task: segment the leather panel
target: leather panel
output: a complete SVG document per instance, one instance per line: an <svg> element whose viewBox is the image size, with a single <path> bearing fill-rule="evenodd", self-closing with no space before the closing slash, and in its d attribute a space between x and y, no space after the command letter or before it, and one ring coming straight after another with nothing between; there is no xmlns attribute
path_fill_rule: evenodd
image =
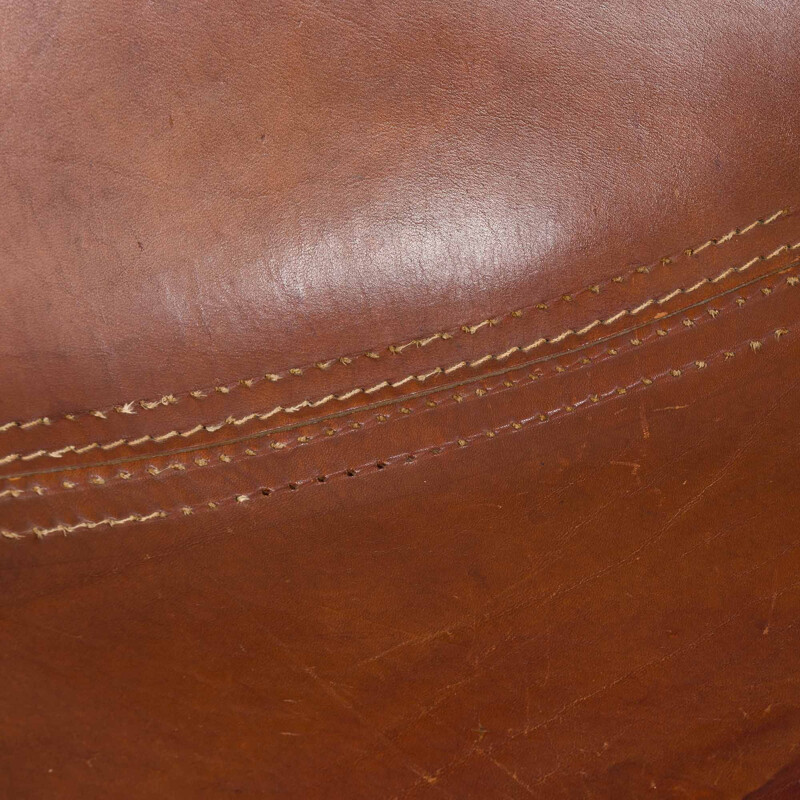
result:
<svg viewBox="0 0 800 800"><path fill-rule="evenodd" d="M798 689L798 375L800 295L796 10L785 2L561 3L249 3L135 7L106 0L99 4L15 5L5 10L0 90L0 321L0 795L11 797L579 798L765 798L797 795Z"/></svg>

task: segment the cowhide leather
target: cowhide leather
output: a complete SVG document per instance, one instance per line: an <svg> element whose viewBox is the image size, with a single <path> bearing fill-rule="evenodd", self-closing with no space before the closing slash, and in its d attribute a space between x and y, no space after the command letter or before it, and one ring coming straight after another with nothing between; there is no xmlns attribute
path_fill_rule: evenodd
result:
<svg viewBox="0 0 800 800"><path fill-rule="evenodd" d="M800 49L800 5L790 0L430 0L238 0L222 3L13 1L3 4L0 48L0 797L12 800L231 797L366 800L461 798L786 798L800 796L800 435Z"/></svg>

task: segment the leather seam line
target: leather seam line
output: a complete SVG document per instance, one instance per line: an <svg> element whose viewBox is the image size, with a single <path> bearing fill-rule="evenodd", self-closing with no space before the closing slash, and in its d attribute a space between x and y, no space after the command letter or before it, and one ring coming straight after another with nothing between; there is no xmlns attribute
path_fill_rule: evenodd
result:
<svg viewBox="0 0 800 800"><path fill-rule="evenodd" d="M414 463L421 457L429 456L434 457L455 449L463 449L471 445L524 429L529 425L543 424L586 407L592 407L633 391L641 391L667 378L678 379L686 374L707 369L711 362L726 362L747 351L758 354L773 336L778 341L791 332L786 328L781 327L756 339L749 337L736 345L719 350L701 360L690 360L677 367L667 368L658 373L640 377L623 386L612 388L601 394L589 394L581 400L546 413L540 412L464 436L460 436L437 445L429 445L411 452L403 451L381 459L373 459L353 468L344 468L322 475L318 474L272 487L260 487L228 496L219 500L155 510L143 514L134 512L122 517L105 517L99 520L84 520L74 524L62 523L46 528L35 526L23 531L0 530L0 535L9 539L21 539L32 535L43 538L54 533L72 533L79 530L106 526L113 527L182 515L188 516L206 510L215 510L224 505L246 503L261 497L267 497L286 491L294 493L303 487L346 477L355 477L400 465Z"/></svg>
<svg viewBox="0 0 800 800"><path fill-rule="evenodd" d="M353 421L346 427L332 428L331 423L371 411L400 406L399 411L404 418L466 399L458 390L476 383L482 383L475 392L480 398L490 393L494 396L528 381L538 380L547 374L539 370L522 377L489 386L485 382L489 379L527 370L542 363L551 363L632 334L633 338L623 347L613 347L591 359L585 356L565 366L556 363L550 374L563 374L595 364L603 364L647 342L637 332L650 325L659 325L654 334L662 338L682 329L702 325L735 307L743 307L750 299L770 296L776 289L770 285L746 295L739 294L743 289L781 275L800 265L799 261L790 265L660 318L589 343L573 350L513 366L456 383L437 387L400 398L393 398L313 420L263 431L247 436L162 454L147 454L134 459L124 459L39 472L6 476L5 480L10 481L21 478L63 474L70 471L88 471L104 467L125 466L137 461L150 461L201 452L192 464L173 462L158 468L153 464L139 472L125 469L110 477L91 476L82 482L68 479L62 481L61 487L37 485L23 488L10 487L0 491L0 498L16 499L28 495L61 494L60 489L88 488L113 485L119 481L140 480L170 472L185 472L219 463L230 463L245 457L264 456L265 448L249 447L236 455L221 454L215 458L210 457L209 450L233 446L300 429L312 429L291 441L277 440L267 444L273 450L286 450L316 441L327 441L334 437L364 429L373 422L384 423L390 421L382 412L362 422ZM422 407L410 408L407 403L455 390L455 394L437 401L429 400ZM705 305L705 313L685 317L677 326L664 327L665 320L686 314ZM728 307L710 308L710 304L733 294L739 295ZM800 285L800 277L790 274L782 285L791 287Z"/></svg>
<svg viewBox="0 0 800 800"><path fill-rule="evenodd" d="M58 459L68 454L80 455L97 450L108 452L122 446L133 447L149 444L159 445L177 437L185 439L204 433L214 433L228 426L239 426L255 421L263 422L279 413L294 414L306 408L314 409L327 405L330 401L344 402L358 395L370 395L384 389L396 389L410 383L421 383L437 375L450 375L465 367L473 369L491 361L503 361L518 352L528 353L544 344L557 344L571 336L582 337L598 326L610 325L625 317L633 317L654 305L663 305L678 296L686 296L706 285L718 283L735 274L741 274L757 263L767 262L784 253L800 249L800 241L791 245L784 244L769 254L754 257L742 265L725 269L714 278L703 277L690 286L677 288L659 297L652 297L632 308L624 308L601 320L597 318L579 329L570 328L554 336L538 338L525 346L516 345L498 353L490 353L468 361L463 360L447 367L438 366L424 373L408 375L396 381L383 380L369 387L355 387L338 394L330 394L315 400L308 398L290 406L279 405L266 412L255 412L237 418L231 416L213 423L200 423L183 431L175 429L159 435L146 434L133 438L124 437L108 442L95 441L84 445L69 444L52 450L41 449L25 453L17 452L0 457L0 467L18 461L29 462L42 458Z"/></svg>
<svg viewBox="0 0 800 800"><path fill-rule="evenodd" d="M74 421L89 416L105 420L112 414L135 415L140 410L153 410L178 403L189 398L201 401L214 394L226 395L237 389L253 387L265 381L276 382L292 376L300 377L312 369L326 370L335 364L347 366L358 358L381 359L380 349L399 356L410 347L422 348L436 341L447 341L461 334L473 335L486 327L493 327L504 321L518 319L531 310L546 310L556 302L568 302L585 293L599 294L602 289L613 284L623 283L636 274L648 274L653 268L673 263L674 257L665 256L647 266L638 266L616 276L549 299L491 316L476 324L464 324L454 329L432 333L412 339L402 344L379 347L287 369L278 373L269 373L220 385L204 387L181 393L171 393L152 400L143 399L131 400L101 409L76 411L52 417L44 416L22 421L14 420L0 424L0 433L15 430L25 431L38 426L50 426L61 422ZM700 245L683 249L682 256L694 257L711 247L715 247L747 234L759 226L766 226L789 214L791 208L785 207L766 217L762 217L741 228L734 228L720 238L710 238Z"/></svg>

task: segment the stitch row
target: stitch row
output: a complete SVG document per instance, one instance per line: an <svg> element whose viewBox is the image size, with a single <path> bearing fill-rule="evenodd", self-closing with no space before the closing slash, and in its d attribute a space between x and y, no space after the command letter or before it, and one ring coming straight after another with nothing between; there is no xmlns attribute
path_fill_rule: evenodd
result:
<svg viewBox="0 0 800 800"><path fill-rule="evenodd" d="M385 348L375 348L352 354L339 356L328 360L291 368L281 373L270 373L217 386L200 388L181 394L170 393L154 400L130 400L118 405L96 410L74 412L55 417L42 416L25 421L10 421L0 425L0 433L16 429L24 431L39 426L48 426L64 421L73 421L88 416L106 420L110 414L135 415L140 410L154 410L161 407L178 404L182 400L190 397L196 400L203 400L216 393L227 394L238 388L251 388L265 381L276 382L291 376L301 376L311 369L325 370L336 364L348 365L359 358L381 359L381 354L377 351ZM466 324L451 330L437 332L396 345L390 345L384 349L395 356L412 347L424 347L436 341L449 340L462 333L473 335L484 328L498 325L501 321L517 319L530 310L546 310L551 305L560 301L568 302L587 292L598 294L604 287L614 283L621 283L638 273L647 274L653 266L672 264L672 258L664 256L649 267L636 267L614 278L587 286L571 292L508 312L497 314L473 325ZM700 254L710 247L722 245L738 236L743 236L760 226L766 226L787 215L790 208L784 208L764 218L760 218L741 228L735 228L719 238L711 238L699 246L683 249L683 255L690 257Z"/></svg>
<svg viewBox="0 0 800 800"><path fill-rule="evenodd" d="M293 414L305 409L317 409L333 401L344 402L358 395L370 395L385 389L396 389L410 383L422 384L434 376L452 374L464 368L476 368L490 361L502 362L516 353L528 353L544 344L557 344L571 336L582 337L598 326L608 326L625 317L633 317L654 305L663 305L678 296L686 296L706 285L720 282L734 274L741 274L757 263L767 262L784 253L800 249L800 242L782 245L769 254L756 256L738 267L729 267L713 278L703 277L689 287L677 288L660 297L652 297L633 308L624 308L604 319L595 319L577 330L572 328L550 337L540 337L527 345L510 347L499 353L490 353L469 361L463 361L444 367L438 366L424 373L408 375L397 381L384 380L368 387L356 387L340 394L332 393L316 400L306 399L292 406L277 405L268 411L251 413L238 418L230 416L214 423L201 423L182 431L174 429L159 435L146 434L135 438L123 437L110 442L92 442L85 445L70 444L54 450L41 449L26 453L12 453L0 458L0 466L18 461L29 462L42 458L59 459L68 454L82 455L96 450L108 452L123 446L136 447L147 443L160 444L176 438L187 439L201 433L215 433L228 426L238 427L253 421L266 421L278 413Z"/></svg>
<svg viewBox="0 0 800 800"><path fill-rule="evenodd" d="M68 479L63 480L59 488L69 490L89 485L104 486L148 475L154 477L169 472L184 472L195 467L205 467L218 462L229 463L245 456L252 457L263 454L264 450L251 441L262 436L281 432L276 430L254 434L245 450L234 455L220 454L216 460L204 454L194 459L192 465L177 461L158 467L152 464L139 473L124 468L114 476L103 478L98 475L91 476L83 483ZM716 319L724 309L709 306L725 295L717 295L703 301L696 306L680 310L647 324L660 324L655 333L662 338L684 327L692 327L706 319ZM324 439L363 429L372 421L387 422L386 412L382 411L369 420L362 422L354 421L344 428L330 427L331 417L308 422L308 426L326 424L330 426L318 431L302 433L292 441L276 439L267 445L274 450L283 450L288 447L308 444L324 435ZM633 328L616 334L614 338L633 335L629 342L608 349L594 357L583 356L568 365L551 362L553 374L562 374L596 363L602 363L646 342ZM372 407L405 404L398 410L406 417L414 413L440 407L451 400L458 402L466 398L457 392L451 396L440 400L428 399L424 405L415 409L408 406L410 400L421 399L420 395L395 399ZM492 392L499 393L528 379L537 381L546 374L540 368L521 378L505 378L501 383L490 386L484 383L475 391L480 397ZM13 487L0 491L0 498L15 499L32 494L42 496L54 487L33 486L24 488ZM772 295L773 287L764 287L750 294L737 296L733 305L740 308L752 297L766 297ZM663 326L667 319L687 312L701 305L706 307L703 313L686 317L673 327ZM742 289L779 274L784 274L785 268L778 273L761 277L725 294ZM559 357L574 355L587 347L604 344L602 339L574 350L562 353ZM542 359L513 366L515 372L529 369L540 363ZM472 381L495 377L508 376L510 369L472 379ZM786 277L786 285L792 287L800 284L800 277L791 275ZM464 383L448 387L444 386L435 391L444 393L450 389L459 389ZM220 448L238 442L234 441L217 443ZM82 467L87 470L104 465L100 464ZM299 422L294 428L308 427ZM370 410L369 406L353 412Z"/></svg>
<svg viewBox="0 0 800 800"><path fill-rule="evenodd" d="M321 483L344 477L351 477L404 464L412 463L424 456L437 456L452 449L461 448L505 434L512 433L536 424L545 424L558 416L596 405L635 390L643 390L666 378L678 379L689 372L705 370L712 361L728 361L742 351L757 354L772 336L778 341L791 333L786 327L780 327L760 339L748 339L730 349L723 349L702 360L690 360L678 367L667 368L651 376L643 376L626 385L610 389L602 393L592 393L580 400L545 412L540 412L465 436L461 436L438 445L429 446L410 452L403 452L378 460L371 460L357 467L340 469L323 475L312 475L300 480L291 481L272 488L264 487L228 496L222 499L190 505L180 505L168 510L160 509L144 514L132 513L122 517L107 517L94 521L85 520L74 524L63 523L47 528L36 526L20 533L0 528L0 536L11 539L19 539L32 535L43 538L54 533L68 533L105 526L114 527L132 523L142 523L158 518L167 518L180 514L188 516L198 512L217 509L221 506L236 503L240 504L286 491L294 492L305 486Z"/></svg>

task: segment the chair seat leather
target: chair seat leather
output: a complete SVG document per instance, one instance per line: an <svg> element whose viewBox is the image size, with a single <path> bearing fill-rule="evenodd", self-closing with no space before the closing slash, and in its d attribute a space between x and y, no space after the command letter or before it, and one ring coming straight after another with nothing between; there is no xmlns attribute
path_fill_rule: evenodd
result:
<svg viewBox="0 0 800 800"><path fill-rule="evenodd" d="M7 797L672 798L791 797L798 769L798 459L800 262L798 10L783 2L503 3L321 2L131 5L16 4L6 10L0 85L0 354L0 794Z"/></svg>

